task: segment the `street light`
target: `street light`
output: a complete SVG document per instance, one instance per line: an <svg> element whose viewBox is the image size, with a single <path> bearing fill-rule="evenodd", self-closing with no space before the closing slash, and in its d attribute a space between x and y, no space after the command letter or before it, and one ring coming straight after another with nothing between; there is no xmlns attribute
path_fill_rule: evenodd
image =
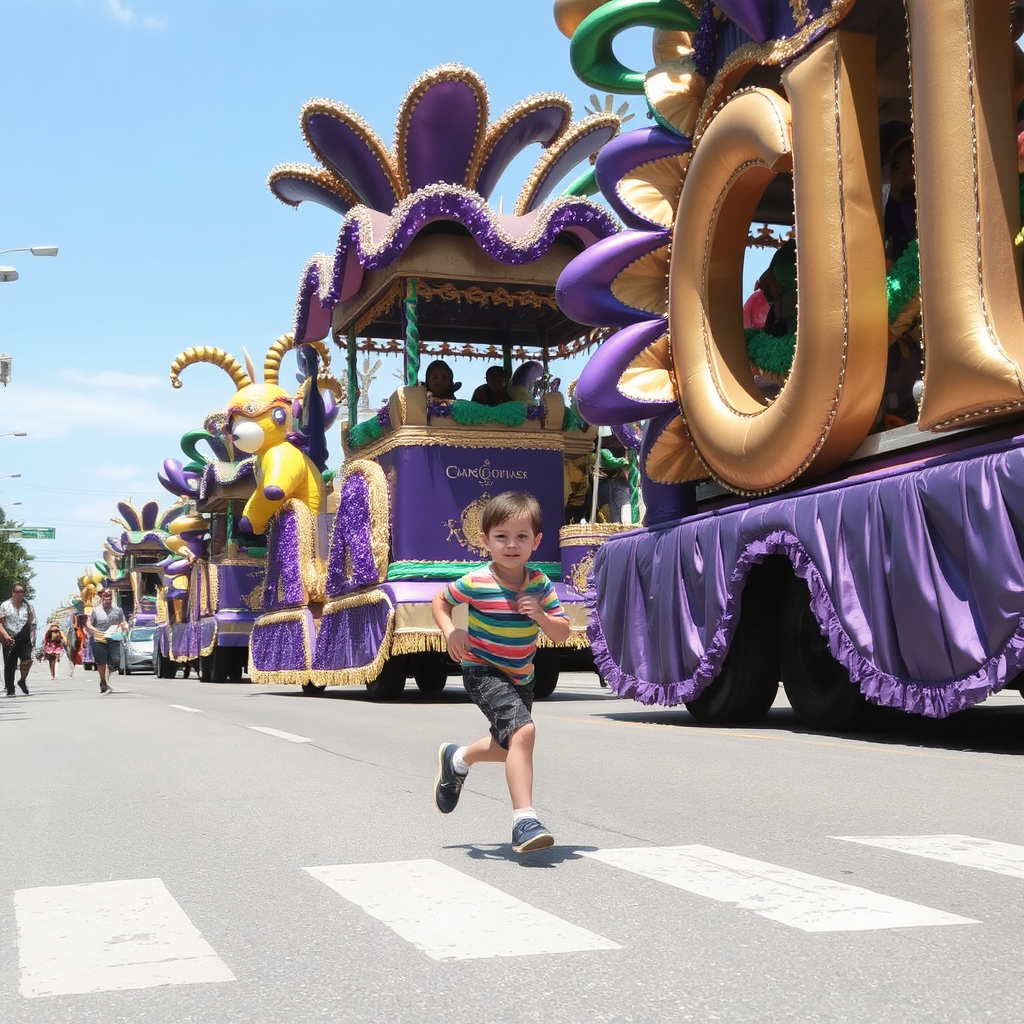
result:
<svg viewBox="0 0 1024 1024"><path fill-rule="evenodd" d="M16 478L20 478L22 474L20 473L15 473L13 474L0 475L0 479Z"/></svg>
<svg viewBox="0 0 1024 1024"><path fill-rule="evenodd" d="M28 432L17 431L13 432L0 433L0 437L12 436L19 437L26 437Z"/></svg>
<svg viewBox="0 0 1024 1024"><path fill-rule="evenodd" d="M58 246L35 246L31 247L17 247L0 250L0 255L13 252L29 252L34 256L56 257L58 253ZM8 266L0 266L0 283L18 281L19 274L16 268Z"/></svg>

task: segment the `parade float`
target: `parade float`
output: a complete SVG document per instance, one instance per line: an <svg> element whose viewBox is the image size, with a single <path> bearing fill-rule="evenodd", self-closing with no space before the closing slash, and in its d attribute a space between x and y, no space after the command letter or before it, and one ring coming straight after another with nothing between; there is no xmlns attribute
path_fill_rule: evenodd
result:
<svg viewBox="0 0 1024 1024"><path fill-rule="evenodd" d="M1015 114L1024 93L1024 59L1011 38L1006 2L972 0L558 0L554 9L578 76L594 87L645 97L654 124L617 137L597 158L596 181L627 227L578 256L558 281L561 308L579 322L617 328L584 369L576 391L583 416L597 424L645 423L640 454L647 526L603 543L595 558L590 633L598 666L616 692L646 704L685 705L702 722L756 721L773 705L780 681L797 716L812 728L845 729L861 723L871 704L942 718L1019 684L1024 658L1024 326L1016 236L1021 228ZM758 222L790 229L796 241L788 331L744 330L743 257ZM654 67L636 72L617 61L611 45L619 31L639 25L654 29ZM917 182L896 194L901 144ZM786 289L769 280L767 300L775 303ZM909 224L913 244L892 246Z"/></svg>
<svg viewBox="0 0 1024 1024"><path fill-rule="evenodd" d="M333 257L315 256L303 271L293 326L296 349L332 340L346 355L348 420L343 432L344 463L335 482L338 511L317 517L304 498L285 487L271 492L280 505L267 530L267 572L251 640L250 676L255 682L301 685L310 693L334 685L365 684L373 699L395 698L411 676L422 691L436 693L459 667L450 659L428 605L440 587L481 562L480 515L488 499L505 490L530 490L540 500L545 525L534 564L549 573L574 627L567 644L538 651L537 694L554 690L562 657L589 656L583 598L567 585L558 537L565 518L567 466L593 452L595 431L579 419L550 371L550 361L586 350L596 335L559 310L554 293L558 276L574 257L617 229L608 212L582 195L549 196L565 175L616 135L620 117L602 112L573 123L569 101L555 94L532 95L490 122L487 91L475 72L448 64L423 75L411 87L399 111L393 150L349 108L329 100L310 100L299 118L304 138L320 166L287 164L273 170L268 182L276 197L293 206L308 200L327 206L343 218ZM447 357L500 363L514 386L516 400L493 406L428 392L421 370L427 360ZM356 362L359 352L401 355L404 381L375 416L358 423ZM509 215L493 210L489 199L508 164L533 143L544 148ZM571 191L586 191L586 173Z"/></svg>
<svg viewBox="0 0 1024 1024"><path fill-rule="evenodd" d="M188 366L204 362L224 369L238 390L224 408L208 415L202 429L190 431L180 441L188 462L167 458L158 477L165 488L181 498L180 514L170 522L164 553L157 630L157 674L172 679L179 670L195 666L205 682L239 681L248 665L249 638L259 610L258 597L267 569L264 529L269 518L282 502L265 497L281 484L315 515L325 504L326 432L336 419L339 384L329 370L329 358L323 348L308 347L296 375L300 383L293 395L279 385L282 359L292 348L292 335L279 336L266 352L261 383L248 359L246 368L222 349L201 346L184 350L171 364L171 383L181 388L180 373Z"/></svg>

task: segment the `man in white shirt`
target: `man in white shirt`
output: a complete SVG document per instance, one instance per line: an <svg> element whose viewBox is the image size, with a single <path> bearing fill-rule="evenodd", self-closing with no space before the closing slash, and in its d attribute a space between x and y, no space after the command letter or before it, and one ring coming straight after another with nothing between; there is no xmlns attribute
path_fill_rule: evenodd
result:
<svg viewBox="0 0 1024 1024"><path fill-rule="evenodd" d="M34 611L25 597L26 585L19 581L13 588L12 597L0 605L0 640L3 646L4 676L6 694L9 698L15 696L15 669L20 666L20 676L18 684L24 694L28 696L27 676L32 664L32 655L36 640L36 619Z"/></svg>
<svg viewBox="0 0 1024 1024"><path fill-rule="evenodd" d="M86 627L91 637L93 657L99 676L101 694L113 692L107 683L108 668L116 669L120 663L120 645L127 632L127 623L123 610L112 605L112 591L105 587L100 591L101 605L93 609L88 618Z"/></svg>

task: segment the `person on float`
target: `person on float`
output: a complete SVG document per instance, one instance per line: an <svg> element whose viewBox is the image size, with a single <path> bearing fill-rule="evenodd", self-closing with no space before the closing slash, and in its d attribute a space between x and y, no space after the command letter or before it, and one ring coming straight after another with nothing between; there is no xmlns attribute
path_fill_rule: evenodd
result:
<svg viewBox="0 0 1024 1024"><path fill-rule="evenodd" d="M63 638L59 626L55 623L51 623L44 634L43 649L43 654L50 667L51 679L55 679L57 666L64 649Z"/></svg>
<svg viewBox="0 0 1024 1024"><path fill-rule="evenodd" d="M454 375L448 363L443 360L434 360L427 366L424 378L429 397L435 400L451 401L456 398L455 392L461 388L461 382L454 382Z"/></svg>
<svg viewBox="0 0 1024 1024"><path fill-rule="evenodd" d="M796 264L796 241L790 238L777 249L769 265L758 281L768 307L762 327L764 332L777 337L783 337L796 332L797 289Z"/></svg>
<svg viewBox="0 0 1024 1024"><path fill-rule="evenodd" d="M93 609L89 616L86 627L92 639L93 659L99 674L100 693L107 694L113 691L107 682L108 671L115 672L120 664L121 643L127 632L127 621L122 609L112 605L112 591L105 586L100 592L101 605Z"/></svg>
<svg viewBox="0 0 1024 1024"><path fill-rule="evenodd" d="M887 271L891 271L894 264L904 253L911 241L917 238L915 167L912 136L907 135L898 140L890 150L889 163L889 190L884 209L884 231Z"/></svg>
<svg viewBox="0 0 1024 1024"><path fill-rule="evenodd" d="M32 656L36 641L37 622L34 610L26 598L26 583L19 582L14 585L11 598L0 605L0 641L3 645L4 675L6 695L10 697L15 696L15 670L20 667L20 676L16 682L24 694L28 696L27 678L32 662Z"/></svg>
<svg viewBox="0 0 1024 1024"><path fill-rule="evenodd" d="M507 388L507 378L504 368L498 364L488 368L485 377L485 383L477 387L472 396L472 401L476 403L491 406L495 406L514 401Z"/></svg>
<svg viewBox="0 0 1024 1024"><path fill-rule="evenodd" d="M482 512L480 543L492 560L441 589L432 600L432 615L443 633L450 656L462 665L465 689L490 722L489 735L469 745L443 742L438 751L439 768L434 787L434 805L444 815L454 811L470 767L477 762L503 762L513 810L512 850L520 854L553 846L554 836L538 821L533 805L535 727L531 715L534 679L534 658L540 629L557 645L569 638L570 622L546 574L526 566L541 541L541 508L533 494L507 491L490 500ZM468 604L468 629L456 628L451 615L456 604Z"/></svg>

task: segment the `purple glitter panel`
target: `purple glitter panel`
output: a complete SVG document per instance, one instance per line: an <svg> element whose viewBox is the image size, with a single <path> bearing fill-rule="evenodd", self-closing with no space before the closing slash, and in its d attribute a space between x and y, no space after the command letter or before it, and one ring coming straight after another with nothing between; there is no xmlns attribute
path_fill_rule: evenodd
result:
<svg viewBox="0 0 1024 1024"><path fill-rule="evenodd" d="M362 667L372 662L379 652L385 638L390 607L387 602L379 601L343 609L322 616L313 659L313 669L327 671Z"/></svg>
<svg viewBox="0 0 1024 1024"><path fill-rule="evenodd" d="M307 596L302 580L300 565L298 519L294 510L286 508L272 519L267 535L267 572L262 604L263 611L294 607L304 603ZM278 599L278 589L283 590L283 598Z"/></svg>
<svg viewBox="0 0 1024 1024"><path fill-rule="evenodd" d="M275 178L270 188L280 198L291 204L298 204L304 201L311 201L327 207L343 216L351 209L351 205L334 192L320 184L300 177L291 177L283 174Z"/></svg>
<svg viewBox="0 0 1024 1024"><path fill-rule="evenodd" d="M302 609L295 619L268 623L257 620L250 637L250 662L256 670L263 672L288 671L309 671L306 649L312 651L314 628L313 614L307 609Z"/></svg>
<svg viewBox="0 0 1024 1024"><path fill-rule="evenodd" d="M326 590L328 598L338 597L357 589L381 581L373 554L371 542L371 527L368 483L361 473L354 472L349 475L343 487L333 535L327 573ZM346 573L346 561L351 565L351 577Z"/></svg>
<svg viewBox="0 0 1024 1024"><path fill-rule="evenodd" d="M697 515L676 524L613 538L601 547L595 561L596 596L590 603L590 638L600 669L616 692L644 703L675 704L693 699L715 678L729 649L747 571L770 555L784 555L809 588L810 606L835 659L848 670L853 684L872 702L931 717L944 717L986 699L1024 669L1024 452L1024 437L985 450L947 455L906 467L876 470L849 481Z"/></svg>

